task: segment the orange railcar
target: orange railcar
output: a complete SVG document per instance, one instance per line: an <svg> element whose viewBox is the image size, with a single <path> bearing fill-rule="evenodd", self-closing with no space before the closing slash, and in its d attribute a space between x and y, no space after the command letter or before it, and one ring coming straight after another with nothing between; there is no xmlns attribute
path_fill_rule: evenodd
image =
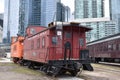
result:
<svg viewBox="0 0 120 80"><path fill-rule="evenodd" d="M23 43L24 37L20 36L16 37L12 37L11 50L11 57L13 58L13 62L16 63L21 59L23 58Z"/></svg>

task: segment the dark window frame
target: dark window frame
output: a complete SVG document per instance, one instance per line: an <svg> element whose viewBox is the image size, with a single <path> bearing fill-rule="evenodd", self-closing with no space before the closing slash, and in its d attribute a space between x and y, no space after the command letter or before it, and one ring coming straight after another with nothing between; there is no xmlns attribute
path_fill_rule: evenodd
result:
<svg viewBox="0 0 120 80"><path fill-rule="evenodd" d="M53 45L57 45L58 43L58 37L57 36L53 36L52 39L52 43Z"/></svg>
<svg viewBox="0 0 120 80"><path fill-rule="evenodd" d="M85 46L84 39L85 38L79 38L79 43L80 47L84 47Z"/></svg>
<svg viewBox="0 0 120 80"><path fill-rule="evenodd" d="M69 39L72 37L71 32L65 32L65 36L68 40Z"/></svg>

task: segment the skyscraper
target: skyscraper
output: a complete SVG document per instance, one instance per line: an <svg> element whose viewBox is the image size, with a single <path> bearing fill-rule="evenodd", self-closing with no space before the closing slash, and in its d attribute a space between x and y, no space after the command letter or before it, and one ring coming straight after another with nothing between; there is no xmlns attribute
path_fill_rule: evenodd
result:
<svg viewBox="0 0 120 80"><path fill-rule="evenodd" d="M2 39L3 31L3 14L0 14L0 43L2 43Z"/></svg>
<svg viewBox="0 0 120 80"><path fill-rule="evenodd" d="M111 17L112 19L115 23L118 31L116 31L120 33L120 0L110 0L110 2L111 8L110 6L111 10Z"/></svg>
<svg viewBox="0 0 120 80"><path fill-rule="evenodd" d="M20 7L19 14L19 27L18 34L23 35L25 34L25 30L27 26L28 27L30 25L41 25L41 0L20 0L20 4L19 9Z"/></svg>
<svg viewBox="0 0 120 80"><path fill-rule="evenodd" d="M57 11L60 11L56 9L58 9L58 3L60 3L60 0L17 0L15 3L14 0L6 0L5 3L5 10L4 21L5 19L4 26L4 31L3 31L4 33L3 38L4 36L4 41L6 40L10 42L10 37L13 36L17 36L17 34L25 36L23 35L25 35L25 31L26 27L28 27L30 25L34 25L45 26L47 27L49 23L55 21L61 16L56 13L62 13ZM63 6L62 11L63 9L64 13L62 12L64 14L61 14L63 20L64 19L65 21L65 9ZM60 21L62 21L61 19Z"/></svg>
<svg viewBox="0 0 120 80"><path fill-rule="evenodd" d="M57 3L61 2L59 1L61 0L41 0L41 25L46 26L48 25L48 23L52 22L57 19L56 18L57 14L56 16L57 10Z"/></svg>
<svg viewBox="0 0 120 80"><path fill-rule="evenodd" d="M19 20L19 0L14 1L16 0L5 0L5 5L4 16L4 20L3 27L4 25L3 31L4 35L3 33L3 43L5 40L6 43L10 43L10 36L16 36L18 32Z"/></svg>
<svg viewBox="0 0 120 80"><path fill-rule="evenodd" d="M47 26L48 24L49 23L53 21L54 16L56 12L57 6L57 2L60 2L60 0L18 0L15 2L14 2L15 0L5 0L5 6L4 21L4 30L3 28L4 36L3 34L4 41L9 43L10 41L10 37L13 36L17 36L17 34L22 35L26 34L25 33L25 30L27 26L32 25L36 25Z"/></svg>
<svg viewBox="0 0 120 80"><path fill-rule="evenodd" d="M56 17L56 21L65 21L65 7L62 3L58 2L57 5Z"/></svg>
<svg viewBox="0 0 120 80"><path fill-rule="evenodd" d="M54 22L54 18L56 21L56 19L55 15L56 17L57 6L57 2L60 2L60 0L20 0L20 4L19 19L20 17L19 21L20 25L19 23L19 34L21 35L25 34L25 28L29 26L29 25L33 25L46 26L47 28L48 23L52 22L53 20Z"/></svg>
<svg viewBox="0 0 120 80"><path fill-rule="evenodd" d="M89 18L94 18L103 17L104 16L103 7L103 0L75 0L75 19Z"/></svg>
<svg viewBox="0 0 120 80"><path fill-rule="evenodd" d="M68 22L70 21L71 12L69 7L67 6L65 6L65 21Z"/></svg>
<svg viewBox="0 0 120 80"><path fill-rule="evenodd" d="M67 6L66 6L60 2L57 2L57 6L56 17L56 21L63 21L61 22L65 21L68 22L70 19L70 8Z"/></svg>
<svg viewBox="0 0 120 80"><path fill-rule="evenodd" d="M75 19L82 19L89 18L87 19L92 18L99 18L97 19L104 17L105 15L105 5L104 5L106 0L80 0L75 0ZM118 32L117 27L117 25L115 21L113 20L109 21L103 21L89 22L81 23L87 26L89 26L93 28L93 30L87 34L87 38L89 42L90 41L96 40L109 35L116 34ZM110 1L111 2L110 3L106 4L111 6L109 7L110 9L111 11L111 7L114 7L112 2L111 1L113 1L115 0L108 0L106 1ZM112 13L110 10L110 14L112 15Z"/></svg>

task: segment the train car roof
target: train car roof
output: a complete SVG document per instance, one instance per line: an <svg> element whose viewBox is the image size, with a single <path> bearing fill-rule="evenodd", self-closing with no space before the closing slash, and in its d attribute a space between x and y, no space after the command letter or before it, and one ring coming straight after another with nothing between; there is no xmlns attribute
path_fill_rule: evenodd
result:
<svg viewBox="0 0 120 80"><path fill-rule="evenodd" d="M41 27L46 28L48 27L37 25L29 25L26 29L30 27Z"/></svg>
<svg viewBox="0 0 120 80"><path fill-rule="evenodd" d="M51 22L51 23L47 25L50 27L63 26L63 27L68 26L80 27L86 29L84 30L88 31L93 29L90 27L85 26L81 25L79 24L81 23L75 22Z"/></svg>
<svg viewBox="0 0 120 80"><path fill-rule="evenodd" d="M80 23L72 22L50 22L52 23L48 24L48 27L45 27L47 28L33 35L29 36L30 37L31 37L45 31L51 29L53 29L57 26L59 26L68 27L66 26L70 27L68 26L80 27L84 29L86 30L84 31L88 31L93 29L90 27L88 27L80 25Z"/></svg>
<svg viewBox="0 0 120 80"><path fill-rule="evenodd" d="M91 45L103 42L116 39L120 38L120 33L117 34L108 36L94 41L86 43L88 44L86 45Z"/></svg>

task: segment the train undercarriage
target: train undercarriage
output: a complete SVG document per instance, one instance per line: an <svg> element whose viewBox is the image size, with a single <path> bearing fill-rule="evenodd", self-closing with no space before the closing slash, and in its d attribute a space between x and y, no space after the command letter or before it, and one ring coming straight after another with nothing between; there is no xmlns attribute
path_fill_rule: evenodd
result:
<svg viewBox="0 0 120 80"><path fill-rule="evenodd" d="M116 63L120 63L120 58L112 58L100 57L91 57L91 61L96 63L103 62L111 62Z"/></svg>
<svg viewBox="0 0 120 80"><path fill-rule="evenodd" d="M62 75L66 73L70 73L72 76L76 76L76 75L81 73L83 68L85 70L93 71L93 67L90 65L89 61L81 60L61 60L57 61L59 60L48 61L48 63L43 63L27 60L21 59L13 58L13 62L16 63L17 63L23 66L26 66L31 69L36 69L36 68L43 72L44 72L48 75L53 75L54 76L61 75L62 73Z"/></svg>

